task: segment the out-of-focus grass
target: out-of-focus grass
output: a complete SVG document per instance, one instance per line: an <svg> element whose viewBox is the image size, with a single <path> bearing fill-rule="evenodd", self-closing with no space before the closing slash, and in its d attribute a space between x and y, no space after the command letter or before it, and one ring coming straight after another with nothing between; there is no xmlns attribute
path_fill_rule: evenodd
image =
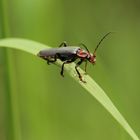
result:
<svg viewBox="0 0 140 140"><path fill-rule="evenodd" d="M88 68L88 73L100 84L123 114L139 136L140 134L140 121L139 102L140 98L139 94L140 90L139 87L140 79L138 75L140 70L139 59L139 47L140 25L138 1L119 0L106 0L108 1L97 0L93 1L89 0L77 1L73 0L69 1L58 0L58 1L43 0L39 1L29 0L20 1L16 0L11 1L5 0L7 2L6 7L6 15L10 36L15 37L23 37L45 43L51 46L57 47L61 42L65 40L71 45L76 45L81 42L86 44L91 51L92 51L104 33L111 31L117 31L118 35L112 37L103 43L103 47L98 50L97 57L97 64L94 68L89 65ZM124 131L96 101L86 94L80 94L84 91L68 77L66 72L63 80L59 75L59 68L55 67L51 64L48 68L45 63L26 53L14 51L15 52L10 52L13 56L9 58L13 71L10 70L5 67L4 57L8 57L3 54L0 56L1 60L1 67L6 74L5 77L2 72L3 77L0 80L3 85L6 85L5 80L9 72L13 75L9 82L15 84L16 94L9 94L9 100L7 99L6 104L9 103L9 107L11 107L10 101L12 95L15 106L18 111L15 114L18 118L16 127L19 132L19 134L23 139L36 140L40 139L59 140L57 139L65 140L78 139L82 140L89 139L114 139L112 140L125 139L127 140L131 138ZM5 112L9 112L8 116L2 124L7 124L9 129L11 118L10 111L6 106L1 106ZM0 90L3 97L7 97L7 92L10 88L6 88L7 90ZM13 132L7 131L6 135L10 137ZM102 135L98 133L102 131Z"/></svg>

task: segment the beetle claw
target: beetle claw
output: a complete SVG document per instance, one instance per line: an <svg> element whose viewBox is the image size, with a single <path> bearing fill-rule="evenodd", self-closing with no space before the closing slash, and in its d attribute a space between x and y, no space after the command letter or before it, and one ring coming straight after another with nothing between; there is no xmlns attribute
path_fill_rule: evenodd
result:
<svg viewBox="0 0 140 140"><path fill-rule="evenodd" d="M81 82L86 83L85 79L84 81L81 75L79 78Z"/></svg>
<svg viewBox="0 0 140 140"><path fill-rule="evenodd" d="M47 64L50 65L50 63L51 62L47 61Z"/></svg>
<svg viewBox="0 0 140 140"><path fill-rule="evenodd" d="M60 75L63 77L64 77L64 75L61 71Z"/></svg>
<svg viewBox="0 0 140 140"><path fill-rule="evenodd" d="M81 82L86 83L86 81L82 79L80 79Z"/></svg>

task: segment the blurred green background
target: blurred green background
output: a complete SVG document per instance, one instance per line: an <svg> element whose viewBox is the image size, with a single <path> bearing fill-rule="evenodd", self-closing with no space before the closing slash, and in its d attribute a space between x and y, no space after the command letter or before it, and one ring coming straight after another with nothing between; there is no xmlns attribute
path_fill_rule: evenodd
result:
<svg viewBox="0 0 140 140"><path fill-rule="evenodd" d="M88 65L88 73L105 91L132 127L139 137L140 135L140 80L139 76L140 70L140 1L138 0L52 0L0 0L0 38L11 37L16 37L25 38L41 42L51 46L56 47L63 41L67 41L71 45L76 45L80 43L85 43L92 52L99 41L105 33L112 31L117 32L109 36L103 43L97 53L97 63L95 67ZM48 66L45 62L29 54L23 52L7 49L0 48L0 140L94 140L132 140L124 130L101 105L76 83L69 76L65 71L65 79L60 76L60 68L53 65Z"/></svg>

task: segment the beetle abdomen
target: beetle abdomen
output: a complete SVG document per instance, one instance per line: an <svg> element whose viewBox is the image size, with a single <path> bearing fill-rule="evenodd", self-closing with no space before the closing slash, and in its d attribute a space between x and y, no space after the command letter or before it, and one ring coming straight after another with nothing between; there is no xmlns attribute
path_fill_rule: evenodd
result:
<svg viewBox="0 0 140 140"><path fill-rule="evenodd" d="M72 54L76 54L78 52L76 51L80 49L80 47L62 47L60 48L56 48L41 50L38 54L38 56L46 58L44 57L48 58L46 57L50 57L55 58L53 57L57 54L59 54L63 57L66 57L72 55Z"/></svg>

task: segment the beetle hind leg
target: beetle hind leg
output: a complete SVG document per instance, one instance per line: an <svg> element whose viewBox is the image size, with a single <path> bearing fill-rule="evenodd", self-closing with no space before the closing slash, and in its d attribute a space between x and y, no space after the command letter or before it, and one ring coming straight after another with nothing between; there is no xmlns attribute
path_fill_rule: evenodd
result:
<svg viewBox="0 0 140 140"><path fill-rule="evenodd" d="M52 63L56 62L57 59L52 60L48 59L45 60L47 60L47 64L50 65L50 63Z"/></svg>
<svg viewBox="0 0 140 140"><path fill-rule="evenodd" d="M44 59L46 60L48 65L50 65L50 63L52 63L56 62L56 59L52 60L48 59Z"/></svg>
<svg viewBox="0 0 140 140"><path fill-rule="evenodd" d="M44 59L47 60L47 64L50 65L50 63L52 63L56 62L57 58L59 54L55 54L54 59L55 60L52 60L48 58Z"/></svg>

